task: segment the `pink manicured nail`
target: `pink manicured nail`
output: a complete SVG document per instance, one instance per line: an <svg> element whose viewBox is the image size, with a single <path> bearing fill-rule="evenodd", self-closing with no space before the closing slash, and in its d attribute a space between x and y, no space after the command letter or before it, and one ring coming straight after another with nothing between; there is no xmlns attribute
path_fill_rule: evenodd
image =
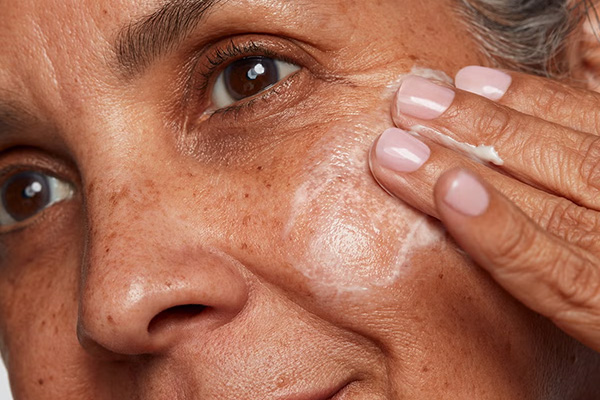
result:
<svg viewBox="0 0 600 400"><path fill-rule="evenodd" d="M378 141L375 153L380 165L389 169L400 172L413 172L419 169L430 157L430 151L429 147L419 140L403 130L395 128L389 128L381 136Z"/></svg>
<svg viewBox="0 0 600 400"><path fill-rule="evenodd" d="M490 199L486 190L476 178L469 173L464 171L459 171L453 182L445 195L444 200L447 204L459 213L469 216L481 216L488 208Z"/></svg>
<svg viewBox="0 0 600 400"><path fill-rule="evenodd" d="M478 66L469 66L460 70L456 75L455 84L457 88L482 96L494 101L501 99L509 88L512 82L512 77L504 72L495 69Z"/></svg>
<svg viewBox="0 0 600 400"><path fill-rule="evenodd" d="M425 120L435 119L444 113L453 102L455 95L454 91L450 89L436 84L424 78L416 76L408 76L402 80L401 86L396 96L396 112Z"/></svg>

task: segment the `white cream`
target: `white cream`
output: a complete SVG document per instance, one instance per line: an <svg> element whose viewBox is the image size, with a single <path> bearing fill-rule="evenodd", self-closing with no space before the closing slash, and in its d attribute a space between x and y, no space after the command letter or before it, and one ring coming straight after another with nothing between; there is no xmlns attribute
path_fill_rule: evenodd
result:
<svg viewBox="0 0 600 400"><path fill-rule="evenodd" d="M406 76L413 75L419 76L428 79L435 80L446 83L453 86L455 81L448 75L445 72L415 65L414 65L408 73L399 75L398 77L387 85L387 88L395 93L398 89L402 81ZM386 98L390 95L387 91L383 94Z"/></svg>
<svg viewBox="0 0 600 400"><path fill-rule="evenodd" d="M366 127L359 125L338 133L328 135L314 146L312 153L308 158L304 174L305 181L296 190L292 199L290 217L283 231L284 240L295 245L288 253L288 262L310 281L312 290L316 293L352 293L369 292L369 289L392 285L400 278L411 271L410 264L411 256L420 249L440 242L443 235L440 225L398 200L392 198L379 188L369 172L367 158L373 135Z"/></svg>
<svg viewBox="0 0 600 400"><path fill-rule="evenodd" d="M414 65L410 71L409 75L414 75L422 77L428 79L436 80L438 81L447 83L454 86L454 80L448 75L445 72L415 65Z"/></svg>
<svg viewBox="0 0 600 400"><path fill-rule="evenodd" d="M491 163L500 166L504 164L504 160L500 156L494 146L484 145L475 145L458 141L434 129L421 125L416 125L411 128L411 133L424 136L429 138L444 146L466 155L479 162L486 163ZM416 75L427 79L431 79L446 83L450 85L454 85L453 79L444 72L416 65L414 65L409 73L400 75L396 80L388 85L388 88L396 90L405 76L410 75Z"/></svg>
<svg viewBox="0 0 600 400"><path fill-rule="evenodd" d="M500 166L504 165L504 160L499 155L494 146L482 145L476 146L468 143L460 142L432 128L421 125L416 125L411 127L410 132L418 136L424 136L446 147L457 151L479 162L486 163L491 163Z"/></svg>

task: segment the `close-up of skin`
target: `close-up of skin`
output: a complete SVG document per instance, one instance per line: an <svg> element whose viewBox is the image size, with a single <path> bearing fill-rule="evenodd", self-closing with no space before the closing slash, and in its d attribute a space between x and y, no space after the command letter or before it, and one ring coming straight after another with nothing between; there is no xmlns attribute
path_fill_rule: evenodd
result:
<svg viewBox="0 0 600 400"><path fill-rule="evenodd" d="M510 295L460 249L440 222L384 191L370 172L369 153L374 140L395 122L389 108L404 76L411 73L444 81L466 65L490 65L492 61L455 13L455 1L241 0L202 1L52 0L0 1L0 289L0 348L15 399L274 399L278 400L413 399L591 399L599 392L600 356ZM262 87L236 84L236 70L245 79L272 76Z"/></svg>

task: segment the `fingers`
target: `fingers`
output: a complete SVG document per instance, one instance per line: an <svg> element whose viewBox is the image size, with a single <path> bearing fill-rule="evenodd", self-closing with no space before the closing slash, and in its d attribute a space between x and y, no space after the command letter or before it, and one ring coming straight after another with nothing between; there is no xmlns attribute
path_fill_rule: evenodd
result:
<svg viewBox="0 0 600 400"><path fill-rule="evenodd" d="M502 169L524 182L569 199L576 203L592 209L600 209L600 137L568 128L555 123L516 111L506 106L466 91L440 86L421 77L409 76L403 82L397 94L392 113L396 125L404 129L415 130L420 134L445 145L448 139L463 143L491 146L491 161L496 151L503 162ZM503 86L510 85L512 78L509 83L493 83L494 89L486 88L488 97L497 98L503 93ZM471 82L468 86L472 91L476 85Z"/></svg>
<svg viewBox="0 0 600 400"><path fill-rule="evenodd" d="M544 210L553 210L561 205L561 200L497 172L483 165L459 155L453 151L425 138L418 138L400 129L392 128L385 131L375 143L370 152L370 166L374 177L386 191L425 213L439 219L439 215L433 198L433 185L446 170L455 167L467 168L476 171L484 176L498 188L523 208L528 214L544 223L549 223L548 213Z"/></svg>
<svg viewBox="0 0 600 400"><path fill-rule="evenodd" d="M600 94L551 79L510 71L503 71L477 66L469 66L462 69L457 73L455 82L457 88L482 96L525 114L579 131L596 135L600 134Z"/></svg>
<svg viewBox="0 0 600 400"><path fill-rule="evenodd" d="M435 204L440 217L448 231L462 248L502 286L510 293L530 308L551 319L564 330L594 349L600 350L600 266L599 261L541 229L505 197L474 173L463 169L453 169L441 176L435 187Z"/></svg>

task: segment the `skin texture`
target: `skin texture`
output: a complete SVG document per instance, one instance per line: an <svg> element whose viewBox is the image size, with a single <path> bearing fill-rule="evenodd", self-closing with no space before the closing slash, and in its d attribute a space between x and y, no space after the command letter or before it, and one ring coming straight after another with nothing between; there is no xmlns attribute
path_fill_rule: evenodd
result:
<svg viewBox="0 0 600 400"><path fill-rule="evenodd" d="M374 137L393 124L388 111L399 77L417 63L452 74L465 64L485 63L462 25L450 16L451 3L443 1L228 1L219 6L192 32L133 79L117 71L113 42L122 26L155 10L161 3L122 1L35 1L3 2L0 29L0 100L22 109L20 119L1 136L3 180L15 164L47 173L73 184L74 195L13 228L4 228L1 238L0 291L0 345L16 399L326 399L344 386L340 399L464 398L497 399L593 398L600 366L596 355L511 297L463 254L434 222L428 220L426 233L440 237L406 254L399 245L423 217L380 190L368 174L367 152ZM205 91L196 81L208 64L201 50L227 46L227 36L240 43L253 39L303 68L251 106L208 118L212 77ZM329 220L337 240L313 243ZM340 268L346 266L349 279L335 280L329 266ZM315 166L332 184L319 192ZM299 189L309 192L302 206L294 207ZM340 261L325 263L323 249L338 255ZM363 239L359 251L347 232ZM390 269L400 269L397 279L387 279Z"/></svg>

